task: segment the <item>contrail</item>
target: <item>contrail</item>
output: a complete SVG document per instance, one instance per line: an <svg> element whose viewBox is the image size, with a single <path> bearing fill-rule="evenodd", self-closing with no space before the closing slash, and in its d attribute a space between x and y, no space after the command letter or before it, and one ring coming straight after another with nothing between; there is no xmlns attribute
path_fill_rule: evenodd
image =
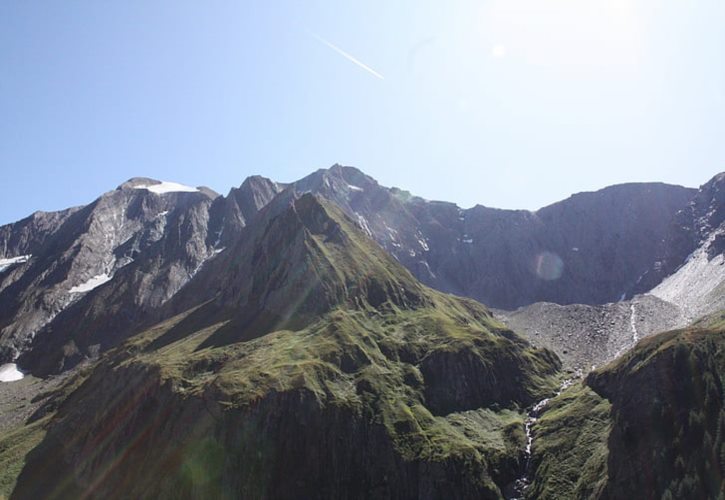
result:
<svg viewBox="0 0 725 500"><path fill-rule="evenodd" d="M384 79L384 76L362 62L357 59L353 56L330 42L322 37L313 32L308 30L308 33L314 38L320 42L333 50L355 64L361 68L365 70L374 76L382 80Z"/></svg>

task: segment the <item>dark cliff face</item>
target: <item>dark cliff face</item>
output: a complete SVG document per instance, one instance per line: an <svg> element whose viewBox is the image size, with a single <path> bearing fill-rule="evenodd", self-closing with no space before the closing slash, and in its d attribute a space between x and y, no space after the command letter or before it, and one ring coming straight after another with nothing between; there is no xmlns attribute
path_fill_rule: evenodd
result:
<svg viewBox="0 0 725 500"><path fill-rule="evenodd" d="M534 428L533 460L535 469L535 479L529 492L529 498L668 499L690 498L719 499L725 486L725 332L721 314L711 324L663 333L642 340L637 346L609 365L591 373L584 384L574 387L555 399Z"/></svg>
<svg viewBox="0 0 725 500"><path fill-rule="evenodd" d="M360 225L423 282L435 288L470 297L494 307L509 309L536 302L600 304L619 300L623 295L632 297L638 280L655 262L674 215L690 201L697 191L692 189L655 183L631 184L610 187L596 192L579 194L535 212L495 209L479 206L464 210L451 203L426 201L394 188L385 188L355 168L335 166L328 170L319 171L290 186L299 192L310 191L333 202L359 221Z"/></svg>
<svg viewBox="0 0 725 500"><path fill-rule="evenodd" d="M206 289L206 275L222 280L213 299L147 330L107 355L80 386L59 407L44 441L30 455L12 498L60 496L167 498L373 498L500 498L502 488L514 479L524 446L520 409L551 393L556 384L559 361L550 351L538 350L495 321L483 305L427 289L334 206L309 194L264 209L242 232L239 240L224 257L209 264L172 302L180 308L197 286ZM228 270L220 277L216 265Z"/></svg>
<svg viewBox="0 0 725 500"><path fill-rule="evenodd" d="M661 282L663 278L675 272L695 250L704 245L710 259L725 252L725 184L725 173L720 173L701 187L688 203L675 214L660 245L654 263L642 277L636 288L636 292L646 292Z"/></svg>
<svg viewBox="0 0 725 500"><path fill-rule="evenodd" d="M694 191L688 189L658 184L619 185L592 193L583 193L535 212L499 210L478 206L466 211L458 211L442 204L427 206L426 202L417 202L417 209L426 214L428 228L422 232L437 234L427 240L430 251L427 266L435 277L434 286L472 297L494 307L509 309L536 302L600 304L619 300L624 295L631 295L636 281L651 265L673 214L688 201Z"/></svg>
<svg viewBox="0 0 725 500"><path fill-rule="evenodd" d="M589 375L587 382L597 392L611 401L613 422L608 441L609 452L607 488L602 498L718 498L725 487L725 464L722 452L725 448L725 331L721 328L670 332L647 339L607 369Z"/></svg>

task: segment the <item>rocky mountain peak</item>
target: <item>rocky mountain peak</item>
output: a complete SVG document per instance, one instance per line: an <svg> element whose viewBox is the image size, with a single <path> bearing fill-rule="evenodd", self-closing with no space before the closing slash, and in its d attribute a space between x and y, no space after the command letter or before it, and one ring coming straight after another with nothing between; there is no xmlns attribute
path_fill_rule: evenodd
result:
<svg viewBox="0 0 725 500"><path fill-rule="evenodd" d="M117 191L130 191L135 190L141 192L149 192L158 195L167 195L171 194L178 195L182 193L199 193L210 199L216 199L220 194L205 186L194 187L170 181L162 181L145 177L133 177L116 188Z"/></svg>
<svg viewBox="0 0 725 500"><path fill-rule="evenodd" d="M378 187L378 182L365 174L357 168L336 164L328 169L320 169L306 177L298 181L293 184L294 189L300 193L311 192L324 195L326 198L340 201L344 200L346 205L350 195L364 192L366 188Z"/></svg>
<svg viewBox="0 0 725 500"><path fill-rule="evenodd" d="M196 286L205 291L214 280L220 295L200 314L208 318L230 317L231 325L220 338L225 342L232 342L249 335L256 336L277 329L299 329L339 306L358 308L414 308L426 302L425 293L410 273L367 236L356 223L336 207L320 197L308 193L296 198L279 198L269 205L244 230L236 244L203 270L178 299L179 303L187 303L190 296L198 297Z"/></svg>
<svg viewBox="0 0 725 500"><path fill-rule="evenodd" d="M229 198L233 198L239 207L241 213L247 220L266 205L278 194L284 189L285 185L273 181L263 176L256 175L246 178L240 187L230 191Z"/></svg>

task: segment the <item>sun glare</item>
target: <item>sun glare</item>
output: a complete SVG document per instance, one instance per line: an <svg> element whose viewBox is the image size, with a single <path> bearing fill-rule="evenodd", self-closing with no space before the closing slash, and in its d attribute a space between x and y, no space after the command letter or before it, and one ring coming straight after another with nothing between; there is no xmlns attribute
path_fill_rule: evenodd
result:
<svg viewBox="0 0 725 500"><path fill-rule="evenodd" d="M497 45L494 45L491 52L492 52L492 56L496 58L501 58L505 57L506 53L506 47L500 44L495 44Z"/></svg>
<svg viewBox="0 0 725 500"><path fill-rule="evenodd" d="M642 51L641 28L634 3L624 0L595 1L588 0L494 0L483 7L480 13L481 34L487 38L493 47L492 52L493 57L502 57L507 54L529 64L548 66L576 66L581 69L628 67L637 65Z"/></svg>

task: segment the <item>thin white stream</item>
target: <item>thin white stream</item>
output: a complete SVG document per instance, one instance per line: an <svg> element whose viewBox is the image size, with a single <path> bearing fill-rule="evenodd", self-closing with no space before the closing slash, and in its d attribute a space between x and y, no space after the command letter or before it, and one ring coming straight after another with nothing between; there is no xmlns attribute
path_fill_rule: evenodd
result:
<svg viewBox="0 0 725 500"><path fill-rule="evenodd" d="M523 473L514 483L512 495L507 497L510 500L523 500L525 491L532 481L531 472L532 447L534 438L532 428L546 408L552 398L558 396L565 390L574 384L574 382L582 377L582 370L577 370L574 377L564 380L555 395L549 398L546 398L536 403L528 413L525 422L526 443Z"/></svg>
<svg viewBox="0 0 725 500"><path fill-rule="evenodd" d="M631 310L630 319L630 325L632 330L633 336L633 343L636 344L639 339L639 334L636 325L636 311L635 304L633 301L630 306L630 312Z"/></svg>

